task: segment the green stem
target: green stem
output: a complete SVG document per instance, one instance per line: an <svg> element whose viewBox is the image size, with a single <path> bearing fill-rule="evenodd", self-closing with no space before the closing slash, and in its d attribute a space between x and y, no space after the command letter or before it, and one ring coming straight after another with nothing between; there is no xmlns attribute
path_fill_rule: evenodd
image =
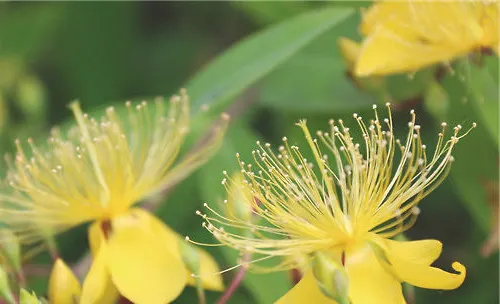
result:
<svg viewBox="0 0 500 304"><path fill-rule="evenodd" d="M202 283L200 278L196 278L196 288L198 299L199 304L206 304L206 299L205 292L203 288Z"/></svg>

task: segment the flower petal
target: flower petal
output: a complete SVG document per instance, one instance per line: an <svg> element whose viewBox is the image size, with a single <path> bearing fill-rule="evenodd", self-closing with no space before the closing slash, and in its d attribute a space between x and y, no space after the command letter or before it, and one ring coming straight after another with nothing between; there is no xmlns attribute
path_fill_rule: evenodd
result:
<svg viewBox="0 0 500 304"><path fill-rule="evenodd" d="M441 289L446 290L458 288L464 281L466 274L466 268L461 264L455 261L452 265L453 269L459 273L457 274L449 273L438 268L423 264L416 263L405 259L390 252L386 252L387 256L391 264L391 268L401 281L407 282L412 285L423 288L434 289Z"/></svg>
<svg viewBox="0 0 500 304"><path fill-rule="evenodd" d="M139 220L132 213L113 220L113 232L108 243L109 254L108 259L108 266L113 281L120 293L133 302L139 304L162 304L170 302L179 296L186 284L188 275L182 261L171 253L150 230L143 221Z"/></svg>
<svg viewBox="0 0 500 304"><path fill-rule="evenodd" d="M83 286L82 295L80 301L81 304L97 304L104 303L102 304L114 303L118 297L118 292L112 281L109 273L107 267L108 252L106 242L101 242L99 252L94 255L94 259L91 267L84 281Z"/></svg>
<svg viewBox="0 0 500 304"><path fill-rule="evenodd" d="M388 28L382 27L377 27L363 42L359 58L356 63L355 75L359 77L374 75L385 75L394 73L413 72L438 62L447 61L468 51L465 47L459 48L450 48L445 45L434 44L430 45L419 44L409 38L404 37Z"/></svg>
<svg viewBox="0 0 500 304"><path fill-rule="evenodd" d="M200 277L202 284L205 289L220 291L224 290L224 286L218 265L211 255L204 250L196 247L196 251L198 252L200 265L198 274ZM189 275L188 280L188 285L194 286L196 283L195 279Z"/></svg>
<svg viewBox="0 0 500 304"><path fill-rule="evenodd" d="M130 211L137 218L149 226L152 231L168 248L171 254L177 258L182 259L179 248L179 242L184 241L184 238L151 214L143 209L135 208ZM198 273L201 277L202 284L204 288L212 290L220 291L224 289L224 285L220 274L220 270L216 262L209 253L199 247L195 247L199 255L200 269ZM195 285L195 279L188 274L187 276L188 280L188 284L192 286Z"/></svg>
<svg viewBox="0 0 500 304"><path fill-rule="evenodd" d="M50 303L57 304L62 304L77 303L80 296L81 291L80 284L69 267L60 259L57 259L54 264L53 269L50 276L49 282L49 286L48 290Z"/></svg>
<svg viewBox="0 0 500 304"><path fill-rule="evenodd" d="M381 265L371 247L367 243L366 245L349 248L345 253L345 266L349 279L349 296L353 304L399 304L406 303L402 291L401 282L389 272Z"/></svg>
<svg viewBox="0 0 500 304"><path fill-rule="evenodd" d="M354 67L358 58L360 53L361 45L358 43L348 38L342 37L340 37L337 42L344 60L349 70L351 71Z"/></svg>
<svg viewBox="0 0 500 304"><path fill-rule="evenodd" d="M376 242L386 251L388 255L392 255L400 257L404 257L404 260L417 264L421 264L430 265L438 258L441 253L442 249L442 243L437 240L427 239L429 240L407 241L398 241L387 239L380 238L380 241Z"/></svg>
<svg viewBox="0 0 500 304"><path fill-rule="evenodd" d="M319 288L316 282L313 274L310 269L295 286L288 292L278 300L275 304L300 304L304 303L327 304L332 304L336 303L334 300L330 299L323 294Z"/></svg>
<svg viewBox="0 0 500 304"><path fill-rule="evenodd" d="M88 235L90 248L91 252L94 257L98 254L101 242L105 241L105 237L101 227L101 221L95 221L89 226L88 231Z"/></svg>

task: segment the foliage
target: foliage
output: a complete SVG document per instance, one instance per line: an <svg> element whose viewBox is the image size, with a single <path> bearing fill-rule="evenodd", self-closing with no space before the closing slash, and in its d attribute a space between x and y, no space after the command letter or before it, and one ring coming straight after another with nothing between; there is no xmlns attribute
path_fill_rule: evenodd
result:
<svg viewBox="0 0 500 304"><path fill-rule="evenodd" d="M473 55L460 59L447 69L444 77L434 77L442 70L434 68L423 70L414 75L400 74L383 78L378 86L363 89L349 73L336 41L341 36L359 40L357 28L360 21L359 7L368 6L366 2L346 1L342 2L217 2L162 2L0 3L0 147L3 153L13 153L13 139L48 135L49 126L72 123L66 104L77 98L87 112L98 112L108 105L129 100L151 99L157 95L168 96L185 86L191 98L193 125L188 141L195 142L224 110L231 115L231 124L220 149L212 159L168 193L157 210L157 216L178 232L200 242L214 243L195 214L205 201L217 206L227 195L220 183L222 169L234 173L238 168L236 152L249 161L256 139L277 144L284 134L295 144L305 144L294 123L301 118L307 119L310 130L326 129L329 118L352 120L352 112L370 113L373 103L384 104L389 98L394 105L395 124L401 126L407 121L408 112L413 108L419 113L418 123L423 126L423 141L432 145L441 121L467 126L476 121L479 126L457 146L450 178L421 204L422 214L407 236L411 239L436 238L444 243L444 257L436 263L449 266L454 258L459 259L468 267L468 276L462 288L445 293L416 289L416 303L498 303L498 252L487 258L480 255L480 248L495 224L498 200L498 104L499 63L496 55ZM271 303L284 294L292 284L289 273L258 274L250 273L232 298L232 303ZM60 255L70 264L76 263L87 254L87 239L82 227L57 238ZM224 270L237 264L237 253L228 248L212 247L210 251ZM26 289L42 296L47 290L47 277L30 277ZM196 289L188 286L177 303L194 303L198 297ZM43 264L51 260L43 254L29 261ZM207 292L207 303L214 302L221 293ZM226 282L234 275L234 271L225 274ZM5 175L5 164L0 169Z"/></svg>

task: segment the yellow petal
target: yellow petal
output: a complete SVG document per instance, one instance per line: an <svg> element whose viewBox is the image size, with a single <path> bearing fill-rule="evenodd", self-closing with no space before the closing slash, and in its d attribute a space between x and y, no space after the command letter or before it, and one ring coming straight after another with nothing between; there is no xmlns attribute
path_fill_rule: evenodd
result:
<svg viewBox="0 0 500 304"><path fill-rule="evenodd" d="M345 62L349 70L353 70L354 67L359 56L361 48L360 44L350 39L344 37L340 37L338 40L338 45Z"/></svg>
<svg viewBox="0 0 500 304"><path fill-rule="evenodd" d="M130 212L139 220L143 222L145 226L149 226L152 231L168 248L171 254L177 258L182 259L180 253L179 246L179 242L184 240L184 238L167 226L163 222L146 211L138 208L134 208ZM199 255L200 269L198 275L200 275L203 287L207 289L219 291L224 289L224 286L221 274L218 274L220 270L216 262L209 253L199 247L195 247ZM192 286L195 285L195 279L191 277L189 272L187 276L188 280L188 284Z"/></svg>
<svg viewBox="0 0 500 304"><path fill-rule="evenodd" d="M379 27L364 40L354 73L359 77L373 75L385 75L393 73L414 72L422 68L433 64L450 60L469 51L465 46L463 47L451 48L447 45L429 45L418 43L412 40L400 36L396 33L383 27Z"/></svg>
<svg viewBox="0 0 500 304"><path fill-rule="evenodd" d="M166 246L154 235L144 221L139 220L132 214L127 215L113 220L113 232L108 243L108 266L114 283L121 294L136 304L164 304L172 301L180 295L187 282L187 272L181 260L170 253Z"/></svg>
<svg viewBox="0 0 500 304"><path fill-rule="evenodd" d="M481 41L481 45L485 47L490 47L494 49L498 50L499 36L499 12L498 3L492 3L484 6L482 10L481 19L481 25L484 31L484 33Z"/></svg>
<svg viewBox="0 0 500 304"><path fill-rule="evenodd" d="M83 304L103 304L114 303L118 297L118 292L112 281L109 273L107 267L108 252L106 243L102 242L98 253L94 255L94 259L91 267L87 275L83 284L83 288L80 303Z"/></svg>
<svg viewBox="0 0 500 304"><path fill-rule="evenodd" d="M413 72L421 68L437 63L450 60L474 50L480 45L482 39L486 41L490 35L484 32L480 23L480 8L474 2L463 2L459 1L434 3L435 2L397 1L399 2L389 1L373 5L363 16L363 23L360 28L363 34L367 36L364 41L355 74L359 76L378 75L407 72Z"/></svg>
<svg viewBox="0 0 500 304"><path fill-rule="evenodd" d="M204 249L196 248L197 253L198 251L200 262L200 268L198 274L200 277L203 288L218 291L222 291L224 288L224 286L218 265L214 259ZM189 275L188 280L188 285L194 286L196 283L195 279Z"/></svg>
<svg viewBox="0 0 500 304"><path fill-rule="evenodd" d="M464 281L466 274L466 268L461 264L455 261L452 265L453 269L459 273L457 274L449 273L438 268L433 267L428 264L420 263L407 259L405 256L400 256L395 252L387 251L386 254L391 265L390 267L400 280L421 288L438 289L448 290L458 288Z"/></svg>
<svg viewBox="0 0 500 304"><path fill-rule="evenodd" d="M305 303L326 304L332 304L336 303L334 300L330 299L323 294L320 290L316 282L313 274L310 269L295 286L274 304L301 304Z"/></svg>
<svg viewBox="0 0 500 304"><path fill-rule="evenodd" d="M408 241L398 241L380 238L380 241L376 242L386 251L388 255L392 255L400 257L404 257L405 260L416 264L421 264L430 265L438 258L441 253L442 249L442 243L437 240L433 240L429 239L428 240Z"/></svg>
<svg viewBox="0 0 500 304"><path fill-rule="evenodd" d="M95 221L89 226L88 233L89 243L91 252L94 257L96 256L99 251L100 246L101 242L105 241L105 237L101 227L101 221Z"/></svg>
<svg viewBox="0 0 500 304"><path fill-rule="evenodd" d="M369 245L365 245L349 248L345 253L345 266L349 279L349 294L352 304L363 304L367 303L372 304L401 304L405 303L400 282L389 272L383 268Z"/></svg>
<svg viewBox="0 0 500 304"><path fill-rule="evenodd" d="M80 296L81 292L80 284L76 278L73 273L65 263L61 259L57 259L53 267L50 277L49 281L49 285L48 296L51 304L66 304L77 303Z"/></svg>

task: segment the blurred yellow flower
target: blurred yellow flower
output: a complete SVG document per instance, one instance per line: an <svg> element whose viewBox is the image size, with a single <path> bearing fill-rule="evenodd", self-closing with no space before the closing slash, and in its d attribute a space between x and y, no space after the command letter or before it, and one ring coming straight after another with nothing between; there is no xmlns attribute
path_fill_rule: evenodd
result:
<svg viewBox="0 0 500 304"><path fill-rule="evenodd" d="M49 279L48 296L51 304L62 304L77 303L81 293L81 289L80 284L69 267L60 259L57 259L54 265Z"/></svg>
<svg viewBox="0 0 500 304"><path fill-rule="evenodd" d="M178 250L178 244L182 238L147 211L131 207L140 201L178 182L206 160L219 143L223 132L218 132L214 139L173 166L189 126L188 96L182 90L180 96L172 96L167 112L163 100L158 99L153 107L144 102L134 107L127 102L128 115L121 117L113 107L107 108L105 116L98 120L91 118L82 112L77 102L70 104L78 125L64 135L56 129L48 141L49 148L45 151L28 139L32 154L28 158L19 141L17 154L8 174L8 180L13 193L0 195L2 203L2 220L26 242L36 241L44 235L39 231L59 232L88 221L95 221L89 229L89 237L94 260L82 290L81 303L111 303L119 293L135 303L164 303L172 301L181 293L186 284L195 284L186 268ZM200 249L200 272L218 272L218 266L208 253ZM223 288L221 277L217 276L203 282L205 288L219 290Z"/></svg>
<svg viewBox="0 0 500 304"><path fill-rule="evenodd" d="M305 272L301 281L277 303L335 303L320 290L340 297L346 293L353 304L379 303L405 303L400 283L405 282L422 288L439 289L453 289L461 286L467 271L462 264L455 262L451 265L457 273L449 273L431 266L441 253L442 245L438 240L398 241L390 239L411 227L419 214L418 203L443 181L449 170L453 158L451 154L455 145L468 131L460 135L462 126L455 127L450 138L445 140L446 123L443 123L435 151L428 157L420 136L420 129L412 109L407 136L404 142L395 139L390 109L388 104L388 118L380 119L376 109L375 116L367 125L359 115L353 114L364 140L361 144L354 142L350 131L341 120L330 122L331 132L317 132L314 139L303 120L298 123L309 145L310 151L301 152L297 146L290 146L286 137L278 153L273 152L269 144L262 145L258 142L259 149L252 152L255 163L247 164L240 160L241 171L245 177L243 184L252 195L245 201L253 210L253 214L263 220L263 224L253 224L244 219L218 213L206 204L206 208L214 215L199 213L205 221L204 225L221 243L242 251L263 255L262 259L280 257L281 262L268 271L290 269L298 267ZM317 265L327 265L336 278L334 287L321 279L329 275L310 264L315 256ZM235 181L226 174L222 182L229 190ZM234 234L233 227L252 232L251 236ZM295 258L309 257L309 267ZM315 160L310 162L303 155L305 152ZM321 149L330 151L324 155Z"/></svg>
<svg viewBox="0 0 500 304"><path fill-rule="evenodd" d="M483 49L491 49L498 53L499 49L499 33L498 29L499 5L498 1L429 1L406 0L402 1L380 1L372 5L363 15L363 20L359 30L365 37L361 45L355 68L356 76L382 75L406 72L414 72L424 67L441 62L447 62L471 52ZM344 54L348 59L352 54Z"/></svg>

